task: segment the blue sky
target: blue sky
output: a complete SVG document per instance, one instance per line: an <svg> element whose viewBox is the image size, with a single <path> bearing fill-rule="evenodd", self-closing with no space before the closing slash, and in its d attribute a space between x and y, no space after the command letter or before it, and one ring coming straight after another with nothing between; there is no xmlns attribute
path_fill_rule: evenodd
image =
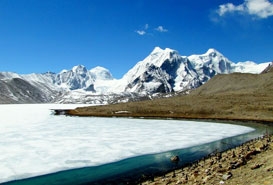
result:
<svg viewBox="0 0 273 185"><path fill-rule="evenodd" d="M74 66L81 64L90 69L97 66L101 66L110 70L115 78L120 78L139 61L144 59L156 46L175 49L182 55L201 54L206 52L210 48L215 48L234 62L250 60L258 63L273 61L273 2L269 0L204 0L200 1L194 0L45 0L0 0L0 71L10 71L22 74L35 72L40 73L49 71L59 72L63 69L70 69Z"/></svg>

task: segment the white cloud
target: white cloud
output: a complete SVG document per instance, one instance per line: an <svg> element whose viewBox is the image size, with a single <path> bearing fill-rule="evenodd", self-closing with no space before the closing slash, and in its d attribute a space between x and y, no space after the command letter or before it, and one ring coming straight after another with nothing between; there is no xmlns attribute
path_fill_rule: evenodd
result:
<svg viewBox="0 0 273 185"><path fill-rule="evenodd" d="M150 28L149 24L146 24L142 27L143 28L135 31L138 35L144 36L142 35L153 35L152 32L153 31L162 32L160 33L167 32L168 32L168 30L162 26L157 26L159 27L154 28L154 30L150 29Z"/></svg>
<svg viewBox="0 0 273 185"><path fill-rule="evenodd" d="M145 24L145 27L144 27L146 31L149 27L149 25L147 24Z"/></svg>
<svg viewBox="0 0 273 185"><path fill-rule="evenodd" d="M137 30L136 33L140 35L145 35L147 33L143 30Z"/></svg>
<svg viewBox="0 0 273 185"><path fill-rule="evenodd" d="M273 16L273 3L268 0L244 0L244 3L243 3L239 5L235 5L231 3L224 4L219 6L218 13L221 17L222 16L228 13L236 12L245 13L247 14L254 15L260 18L266 18L270 16Z"/></svg>
<svg viewBox="0 0 273 185"><path fill-rule="evenodd" d="M161 32L168 32L168 30L164 28L162 27L164 26L157 26L159 27L155 28L156 31Z"/></svg>
<svg viewBox="0 0 273 185"><path fill-rule="evenodd" d="M221 17L222 16L227 13L230 12L239 11L243 11L244 7L242 5L236 6L231 3L227 3L227 4L220 5L219 8L218 13Z"/></svg>
<svg viewBox="0 0 273 185"><path fill-rule="evenodd" d="M138 30L135 31L135 32L140 35L144 35L148 33L145 31L149 29L149 24L145 24L143 28L144 29Z"/></svg>

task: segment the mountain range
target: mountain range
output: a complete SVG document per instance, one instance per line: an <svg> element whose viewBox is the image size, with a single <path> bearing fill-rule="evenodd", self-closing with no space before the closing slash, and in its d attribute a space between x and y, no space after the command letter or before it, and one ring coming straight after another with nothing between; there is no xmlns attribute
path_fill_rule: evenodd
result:
<svg viewBox="0 0 273 185"><path fill-rule="evenodd" d="M131 102L116 104L112 104L101 106L89 106L68 110L65 113L66 115L75 116L123 117L160 118L196 119L218 120L228 120L245 121L257 121L260 123L269 123L268 126L273 122L273 93L273 62L260 74L243 73L219 74L215 76L205 84L191 91L189 94L185 95L178 94L167 98L161 98L145 101ZM247 125L251 122L244 122Z"/></svg>
<svg viewBox="0 0 273 185"><path fill-rule="evenodd" d="M161 94L167 94L177 92L184 92L199 87L218 74L243 73L260 73L271 64L269 62L258 64L249 61L237 63L232 62L222 54L214 49L210 49L205 53L200 55L182 56L177 51L168 48L164 49L157 47L143 60L139 62L120 79L115 79L109 70L102 67L96 67L90 70L82 65L75 66L70 70L63 70L58 73L49 72L41 74L35 74L37 73L22 75L10 72L0 72L0 103L76 103L103 104L132 101L142 99L150 99Z"/></svg>

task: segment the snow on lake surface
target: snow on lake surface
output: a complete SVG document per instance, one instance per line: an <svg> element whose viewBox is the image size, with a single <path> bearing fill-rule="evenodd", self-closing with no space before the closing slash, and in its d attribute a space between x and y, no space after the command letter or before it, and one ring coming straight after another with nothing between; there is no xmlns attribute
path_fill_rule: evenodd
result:
<svg viewBox="0 0 273 185"><path fill-rule="evenodd" d="M163 152L202 144L232 136L253 131L254 129L247 127L234 125L203 122L184 121L174 120L165 120L110 118L82 117L53 116L50 109L69 108L73 108L80 105L66 105L48 104L30 105L0 105L1 118L0 123L0 183L54 172L69 169L90 166L95 166L121 160L127 158L146 154Z"/></svg>

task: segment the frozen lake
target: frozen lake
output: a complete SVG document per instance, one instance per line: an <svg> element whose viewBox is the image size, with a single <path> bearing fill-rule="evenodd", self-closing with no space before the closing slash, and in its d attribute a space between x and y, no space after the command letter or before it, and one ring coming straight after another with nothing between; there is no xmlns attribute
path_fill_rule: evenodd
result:
<svg viewBox="0 0 273 185"><path fill-rule="evenodd" d="M50 109L67 108L72 108L80 105L69 105L42 104L38 105L0 105L1 118L0 121L0 183L15 180L71 169L84 167L97 166L114 162L133 157L164 152L203 144L253 131L255 129L249 127L234 125L203 122L184 121L174 120L156 120L115 118L77 117L56 116L52 115Z"/></svg>

